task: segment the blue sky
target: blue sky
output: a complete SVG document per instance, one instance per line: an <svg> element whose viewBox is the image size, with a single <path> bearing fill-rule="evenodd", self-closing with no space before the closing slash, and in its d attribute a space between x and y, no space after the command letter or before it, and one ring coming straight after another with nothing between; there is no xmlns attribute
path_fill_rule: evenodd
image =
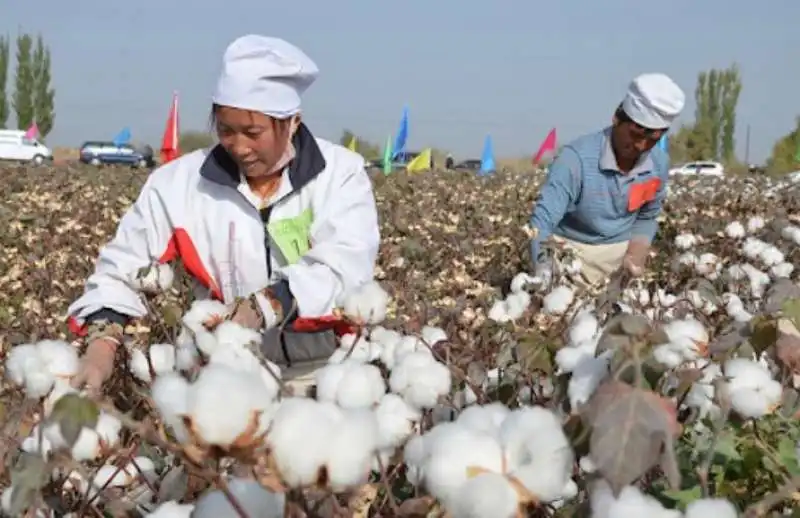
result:
<svg viewBox="0 0 800 518"><path fill-rule="evenodd" d="M87 139L109 138L128 124L137 140L159 144L173 89L181 93L181 130L206 128L211 94L225 46L238 36L252 32L285 38L305 50L319 65L322 75L306 94L304 108L312 132L336 140L344 127L380 143L395 131L403 104L410 105L410 145L413 149L431 145L452 150L458 156L479 156L485 135L491 133L499 158L531 154L552 126L557 126L561 142L606 125L631 78L640 72L663 72L672 76L687 92L688 103L682 120L691 120L694 111L693 92L698 71L739 62L744 86L739 105L737 149L744 159L746 124L751 125L751 162L766 159L775 140L790 130L800 110L800 67L798 63L800 4L797 0L676 0L660 3L637 0L484 1L468 0L407 0L400 2L368 0L273 2L246 0L137 0L130 2L107 0L5 0L0 19L0 31L15 36L19 30L42 33L52 48L57 113L56 126L48 140L51 145L76 145Z"/></svg>

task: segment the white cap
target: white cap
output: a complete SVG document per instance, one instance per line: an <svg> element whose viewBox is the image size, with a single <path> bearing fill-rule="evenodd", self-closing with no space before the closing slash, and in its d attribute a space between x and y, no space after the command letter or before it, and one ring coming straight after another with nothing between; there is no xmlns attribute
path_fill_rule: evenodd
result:
<svg viewBox="0 0 800 518"><path fill-rule="evenodd" d="M622 103L622 109L634 122L646 128L653 129L667 129L680 114L685 104L685 94L673 80L664 74L656 73L648 73L637 76L630 84L627 93Z"/></svg>
<svg viewBox="0 0 800 518"><path fill-rule="evenodd" d="M213 97L214 104L259 112L280 119L288 118L300 111L301 95L315 80L319 72L317 65L301 50L282 39L255 35L246 35L237 39L228 46L224 54L222 68Z"/></svg>

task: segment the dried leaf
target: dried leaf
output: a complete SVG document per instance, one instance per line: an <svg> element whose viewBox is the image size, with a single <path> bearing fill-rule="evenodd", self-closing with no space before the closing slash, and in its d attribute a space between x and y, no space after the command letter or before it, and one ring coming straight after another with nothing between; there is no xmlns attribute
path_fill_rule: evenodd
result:
<svg viewBox="0 0 800 518"><path fill-rule="evenodd" d="M760 354L769 348L775 345L778 337L777 323L774 319L760 315L753 318L750 322L750 336L748 341L753 348L756 354Z"/></svg>
<svg viewBox="0 0 800 518"><path fill-rule="evenodd" d="M427 495L406 500L399 506L398 513L398 518L426 518L436 503L433 497Z"/></svg>
<svg viewBox="0 0 800 518"><path fill-rule="evenodd" d="M352 518L368 518L370 509L372 505L375 501L378 495L378 486L375 484L367 484L360 487L353 496L350 501L350 509L353 511Z"/></svg>
<svg viewBox="0 0 800 518"><path fill-rule="evenodd" d="M478 386L482 386L486 381L488 376L487 371L485 367L481 362L474 361L469 363L467 367L467 379L474 385Z"/></svg>
<svg viewBox="0 0 800 518"><path fill-rule="evenodd" d="M663 448L672 444L666 437L680 432L680 426L677 422L675 410L668 401L654 393L633 387L615 380L608 380L599 387L582 412L582 417L591 429L590 456L598 470L609 483L616 496L624 486L629 485L659 463Z"/></svg>

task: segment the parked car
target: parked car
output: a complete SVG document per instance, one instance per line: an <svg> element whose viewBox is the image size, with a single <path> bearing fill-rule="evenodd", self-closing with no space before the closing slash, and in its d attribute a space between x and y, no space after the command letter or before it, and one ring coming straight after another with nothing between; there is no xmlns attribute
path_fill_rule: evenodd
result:
<svg viewBox="0 0 800 518"><path fill-rule="evenodd" d="M25 137L25 131L19 130L0 130L0 160L15 161L32 163L36 165L40 165L53 159L52 151L36 139L30 139Z"/></svg>
<svg viewBox="0 0 800 518"><path fill-rule="evenodd" d="M478 159L468 159L457 163L454 167L454 169L459 170L463 170L476 171L480 170L482 161Z"/></svg>
<svg viewBox="0 0 800 518"><path fill-rule="evenodd" d="M110 141L90 141L84 143L80 149L80 161L94 166L119 164L120 165L129 165L133 167L152 167L156 164L153 155L153 150L148 146L138 149L129 144L118 145Z"/></svg>
<svg viewBox="0 0 800 518"><path fill-rule="evenodd" d="M674 168L669 171L669 175L689 175L712 176L719 177L724 176L724 168L721 163L710 161L697 161L695 162L691 162L677 168Z"/></svg>

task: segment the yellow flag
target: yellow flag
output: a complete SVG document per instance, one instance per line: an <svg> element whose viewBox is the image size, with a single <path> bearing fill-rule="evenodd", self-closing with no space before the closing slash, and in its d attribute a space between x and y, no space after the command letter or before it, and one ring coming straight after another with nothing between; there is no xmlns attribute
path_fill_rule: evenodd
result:
<svg viewBox="0 0 800 518"><path fill-rule="evenodd" d="M410 162L406 166L408 172L419 172L429 170L431 169L432 149L428 148L424 150Z"/></svg>
<svg viewBox="0 0 800 518"><path fill-rule="evenodd" d="M357 150L357 140L355 136L353 135L350 140L347 146L348 149L354 152L358 151Z"/></svg>

